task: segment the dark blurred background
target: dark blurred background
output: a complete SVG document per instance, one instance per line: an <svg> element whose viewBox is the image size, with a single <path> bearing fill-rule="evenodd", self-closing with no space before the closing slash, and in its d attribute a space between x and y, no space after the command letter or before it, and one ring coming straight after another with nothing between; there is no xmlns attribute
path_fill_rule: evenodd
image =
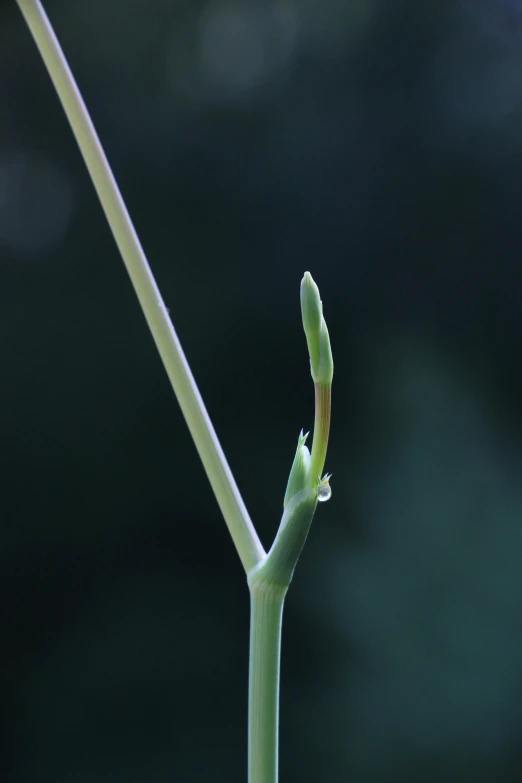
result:
<svg viewBox="0 0 522 783"><path fill-rule="evenodd" d="M241 491L266 548L274 537L299 429L313 424L313 391L299 309L299 280L308 268L320 286L334 351L333 429L326 467L332 474L333 499L319 509L287 600L283 645L281 717L281 778L283 783L516 782L522 781L522 264L522 1L495 0L48 0L46 7L83 92ZM148 783L246 781L248 592L241 568L58 100L14 0L0 0L0 293L1 389L0 654L3 763L5 783Z"/></svg>

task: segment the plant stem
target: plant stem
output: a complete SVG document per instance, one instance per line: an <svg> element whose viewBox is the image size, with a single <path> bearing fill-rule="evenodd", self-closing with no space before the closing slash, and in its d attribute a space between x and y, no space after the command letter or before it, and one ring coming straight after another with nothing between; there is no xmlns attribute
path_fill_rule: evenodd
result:
<svg viewBox="0 0 522 783"><path fill-rule="evenodd" d="M180 406L245 570L247 572L261 560L265 554L228 465L163 301L88 112L51 25L39 0L16 0L43 59L70 124L134 288Z"/></svg>
<svg viewBox="0 0 522 783"><path fill-rule="evenodd" d="M315 383L315 417L312 450L311 455L311 471L313 480L321 477L326 457L329 435L331 415L331 383L325 384Z"/></svg>
<svg viewBox="0 0 522 783"><path fill-rule="evenodd" d="M249 681L248 748L248 783L277 783L278 779L279 688L281 637L284 600L287 588L268 583L261 579L257 580L255 575L249 579L251 602Z"/></svg>
<svg viewBox="0 0 522 783"><path fill-rule="evenodd" d="M262 546L241 497L212 425L109 165L87 110L57 39L39 0L16 0L47 68L80 149L159 352L248 578L251 603L249 694L248 783L278 783L278 741L281 634L284 599L313 517L317 503L317 479L322 472L326 454L330 422L331 379L333 371L328 333L324 322L318 290L309 273L305 274L301 287L304 304L303 321L308 342L314 353L317 376L312 372L316 386L316 406L314 438L310 460L311 476L303 472L302 480L309 482L285 500L285 509L279 530L268 557Z"/></svg>
<svg viewBox="0 0 522 783"><path fill-rule="evenodd" d="M278 783L279 703L281 637L284 600L317 506L317 493L315 489L306 488L293 496L285 509L279 529L269 554L248 575L251 608L250 629L248 742L248 783Z"/></svg>

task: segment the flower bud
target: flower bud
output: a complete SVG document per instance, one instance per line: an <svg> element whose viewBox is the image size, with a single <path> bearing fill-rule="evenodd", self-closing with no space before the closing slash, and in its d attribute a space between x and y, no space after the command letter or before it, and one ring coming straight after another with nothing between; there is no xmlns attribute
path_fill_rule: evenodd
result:
<svg viewBox="0 0 522 783"><path fill-rule="evenodd" d="M331 384L333 375L333 361L328 331L322 312L322 304L318 288L309 272L305 272L301 285L301 305L303 325L307 342L311 366L311 373L315 384L327 385Z"/></svg>

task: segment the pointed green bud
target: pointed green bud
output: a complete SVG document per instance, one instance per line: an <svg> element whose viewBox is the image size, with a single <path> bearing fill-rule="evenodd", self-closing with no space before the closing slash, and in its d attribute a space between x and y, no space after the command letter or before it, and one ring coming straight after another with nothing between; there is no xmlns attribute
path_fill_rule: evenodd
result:
<svg viewBox="0 0 522 783"><path fill-rule="evenodd" d="M303 325L307 341L311 367L311 373L315 384L331 385L333 374L333 361L328 331L322 312L322 304L318 288L309 272L305 272L301 285L301 305Z"/></svg>
<svg viewBox="0 0 522 783"><path fill-rule="evenodd" d="M311 460L310 453L305 443L309 433L303 435L302 429L298 441L298 445L289 477L287 487L284 498L284 510L292 498L299 492L310 485L310 464Z"/></svg>

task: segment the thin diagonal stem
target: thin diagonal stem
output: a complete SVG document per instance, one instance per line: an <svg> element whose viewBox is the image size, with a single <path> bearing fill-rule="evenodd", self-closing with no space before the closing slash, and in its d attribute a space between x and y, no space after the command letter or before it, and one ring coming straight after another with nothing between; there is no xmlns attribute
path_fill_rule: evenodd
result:
<svg viewBox="0 0 522 783"><path fill-rule="evenodd" d="M68 119L137 295L146 319L224 517L243 565L247 572L263 558L265 554L228 465L153 276L90 117L51 25L39 0L16 0L42 57Z"/></svg>

